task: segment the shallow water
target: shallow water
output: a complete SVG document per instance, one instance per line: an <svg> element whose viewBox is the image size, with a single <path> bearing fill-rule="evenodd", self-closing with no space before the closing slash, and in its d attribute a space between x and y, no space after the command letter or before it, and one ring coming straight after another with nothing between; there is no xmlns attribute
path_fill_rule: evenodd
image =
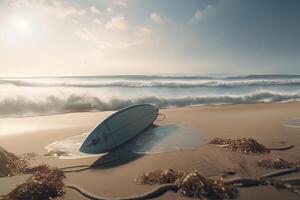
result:
<svg viewBox="0 0 300 200"><path fill-rule="evenodd" d="M181 150L190 150L198 147L206 143L207 141L202 134L195 130L187 126L170 124L168 125L154 126L146 130L130 141L124 145L122 150L125 150L129 152L140 154L150 154L163 153ZM91 155L82 153L78 151L82 143L88 134L89 133L84 133L80 135L75 136L60 140L48 145L45 147L48 151L50 155L56 156L62 159L73 159L89 157L96 156L100 155Z"/></svg>
<svg viewBox="0 0 300 200"><path fill-rule="evenodd" d="M288 126L295 127L299 127L300 129L300 118L294 118L296 119L291 119L287 121L286 125Z"/></svg>

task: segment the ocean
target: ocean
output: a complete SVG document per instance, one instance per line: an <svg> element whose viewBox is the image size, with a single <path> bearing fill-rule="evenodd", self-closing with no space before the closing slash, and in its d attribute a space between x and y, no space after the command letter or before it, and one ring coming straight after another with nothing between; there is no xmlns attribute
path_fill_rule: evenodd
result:
<svg viewBox="0 0 300 200"><path fill-rule="evenodd" d="M95 76L26 77L4 77L0 78L0 117L20 117L46 115L76 112L89 112L115 110L134 104L143 103L150 103L155 105L160 108L178 107L196 105L243 104L261 102L277 102L300 101L300 75L217 75L176 75L117 75Z"/></svg>

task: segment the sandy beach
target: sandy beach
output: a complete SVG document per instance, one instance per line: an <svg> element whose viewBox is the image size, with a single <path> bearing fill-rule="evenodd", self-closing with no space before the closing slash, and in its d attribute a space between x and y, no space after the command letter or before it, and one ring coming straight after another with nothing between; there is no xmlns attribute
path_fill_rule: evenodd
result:
<svg viewBox="0 0 300 200"><path fill-rule="evenodd" d="M0 200L47 200L51 199L78 200L97 199L108 200L178 199L235 199L248 200L257 199L300 200L300 1L260 0L253 1L207 0L168 0L162 1L130 0L0 0Z"/></svg>
<svg viewBox="0 0 300 200"><path fill-rule="evenodd" d="M138 185L134 181L140 174L152 170L169 168L186 171L197 170L202 174L208 177L221 175L224 170L236 171L235 177L255 177L272 170L256 167L255 162L261 159L278 157L290 160L300 160L300 128L285 126L287 120L300 117L300 102L290 102L288 103L265 103L215 106L199 106L163 109L159 111L167 116L164 121L156 121L155 125L178 124L190 127L202 134L209 140L218 137L230 138L247 137L252 137L266 146L278 146L288 144L296 145L293 149L285 151L273 151L269 154L247 155L232 151L210 144L202 145L193 150L180 150L166 153L147 155L133 155L129 152L121 151L121 158L97 168L77 172L67 173L65 182L75 184L91 192L102 196L111 197L127 196L146 192L156 186ZM58 140L88 132L112 112L95 112L91 113L77 113L21 118L0 118L0 146L10 152L17 154L34 152L40 155L29 162L33 165L44 163L57 167L64 167L78 165L88 165L117 159L116 152L105 156L79 159L61 159L51 156L44 156L47 152L45 146ZM297 194L267 186L240 189L239 199L300 199ZM28 175L21 175L7 178L0 178L0 195L6 194L19 184L25 181ZM66 188L66 193L61 199L86 199L78 193ZM178 194L168 192L158 199L188 199Z"/></svg>

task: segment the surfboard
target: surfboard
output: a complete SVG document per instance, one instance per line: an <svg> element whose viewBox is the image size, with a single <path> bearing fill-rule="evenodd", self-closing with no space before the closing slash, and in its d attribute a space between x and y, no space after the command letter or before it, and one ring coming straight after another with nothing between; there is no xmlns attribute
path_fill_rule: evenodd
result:
<svg viewBox="0 0 300 200"><path fill-rule="evenodd" d="M150 104L139 104L127 107L126 107L114 113L101 122L98 126L96 126L86 138L82 144L79 150L81 152L91 154L97 154L106 153L111 151L117 147L127 142L152 124L156 119L158 115L158 109L154 106Z"/></svg>

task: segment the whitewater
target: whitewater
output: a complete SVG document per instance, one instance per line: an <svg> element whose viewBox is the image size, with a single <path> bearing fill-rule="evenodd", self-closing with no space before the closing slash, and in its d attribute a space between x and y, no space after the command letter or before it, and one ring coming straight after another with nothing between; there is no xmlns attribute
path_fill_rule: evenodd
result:
<svg viewBox="0 0 300 200"><path fill-rule="evenodd" d="M19 117L34 116L67 113L74 112L92 112L99 111L116 110L129 105L140 103L150 103L155 105L160 108L176 107L196 105L208 105L241 104L264 102L277 102L300 101L300 75L238 75L234 76L188 75L108 75L106 76L71 76L49 77L4 77L0 78L0 117Z"/></svg>

